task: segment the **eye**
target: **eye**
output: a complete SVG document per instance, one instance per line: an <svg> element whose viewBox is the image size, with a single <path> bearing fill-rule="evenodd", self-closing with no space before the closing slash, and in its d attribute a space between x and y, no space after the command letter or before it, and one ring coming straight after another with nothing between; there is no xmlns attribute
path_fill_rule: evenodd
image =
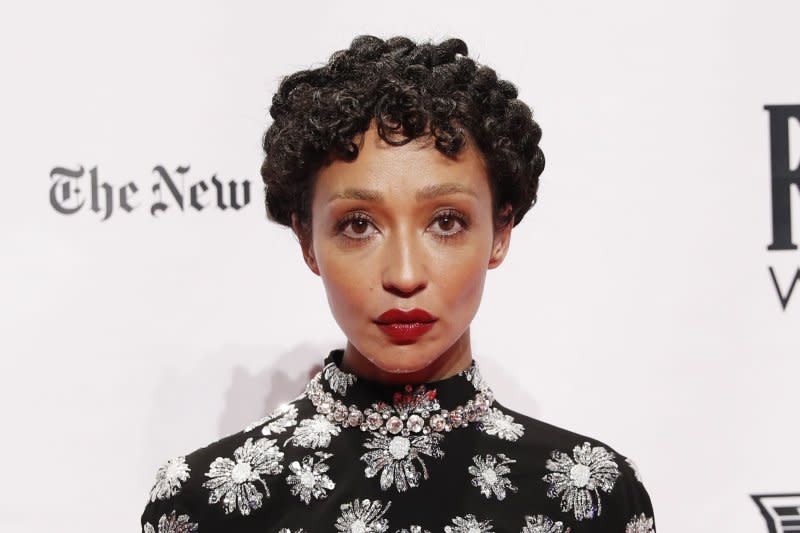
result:
<svg viewBox="0 0 800 533"><path fill-rule="evenodd" d="M437 233L437 237L448 238L455 236L465 230L467 225L465 217L456 211L448 210L438 214L433 223L432 226L438 225L442 231Z"/></svg>
<svg viewBox="0 0 800 533"><path fill-rule="evenodd" d="M368 231L370 226L374 227L369 217L362 213L355 212L357 213L352 213L342 219L337 226L338 231L348 238L357 240L368 239L373 234ZM351 227L353 231L348 231Z"/></svg>

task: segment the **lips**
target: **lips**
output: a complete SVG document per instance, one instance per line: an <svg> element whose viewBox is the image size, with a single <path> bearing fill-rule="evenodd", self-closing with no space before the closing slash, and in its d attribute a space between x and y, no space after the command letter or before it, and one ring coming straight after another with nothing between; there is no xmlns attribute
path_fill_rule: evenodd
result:
<svg viewBox="0 0 800 533"><path fill-rule="evenodd" d="M375 321L377 327L396 343L404 344L414 342L420 337L433 328L437 318L426 311L418 308L407 311L395 308L382 313Z"/></svg>
<svg viewBox="0 0 800 533"><path fill-rule="evenodd" d="M395 308L393 308L381 314L375 321L376 323L381 324L406 323L430 323L438 319L423 309L417 308L407 311Z"/></svg>

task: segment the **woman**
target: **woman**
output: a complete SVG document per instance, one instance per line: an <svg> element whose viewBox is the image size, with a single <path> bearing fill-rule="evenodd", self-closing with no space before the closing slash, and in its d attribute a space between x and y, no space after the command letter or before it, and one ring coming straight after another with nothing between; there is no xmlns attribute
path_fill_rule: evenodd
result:
<svg viewBox="0 0 800 533"><path fill-rule="evenodd" d="M467 57L467 45L459 39L417 44L402 36L386 40L360 35L347 50L336 51L325 66L286 76L273 99L262 173L266 186L266 206L269 218L294 229L307 266L322 279L333 315L348 339L345 348L332 350L300 396L235 434L168 462L159 469L141 520L144 532L411 532L655 532L652 504L632 462L602 442L528 417L499 404L471 354L469 326L479 306L487 270L499 266L508 252L511 231L535 202L544 157L538 145L542 132L513 85Z"/></svg>

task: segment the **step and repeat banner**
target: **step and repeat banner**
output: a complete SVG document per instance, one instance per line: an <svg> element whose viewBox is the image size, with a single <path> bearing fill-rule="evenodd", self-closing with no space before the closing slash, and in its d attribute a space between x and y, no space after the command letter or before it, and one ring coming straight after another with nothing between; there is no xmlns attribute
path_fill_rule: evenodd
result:
<svg viewBox="0 0 800 533"><path fill-rule="evenodd" d="M597 438L635 460L654 506L659 532L800 532L800 81L797 2L405 2L394 6L370 2L75 2L6 3L0 9L2 142L0 392L4 484L0 484L0 530L11 532L135 532L159 465L236 431L298 394L330 350L346 343L332 317L320 279L307 268L292 232L267 220L260 174L262 136L270 122L269 103L283 75L322 63L360 34L428 39L462 38L475 58L515 84L543 131L541 146L547 159L537 203L512 233L510 253L501 267L488 273L481 309L471 326L473 352L502 404L552 424Z"/></svg>

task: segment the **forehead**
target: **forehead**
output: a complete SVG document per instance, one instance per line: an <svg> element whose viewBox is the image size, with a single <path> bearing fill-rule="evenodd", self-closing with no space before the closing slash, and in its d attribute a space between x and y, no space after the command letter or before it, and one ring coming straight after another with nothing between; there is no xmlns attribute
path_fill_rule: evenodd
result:
<svg viewBox="0 0 800 533"><path fill-rule="evenodd" d="M436 150L433 137L420 137L400 146L390 145L380 138L374 126L364 133L357 158L351 162L335 159L320 169L315 184L314 204L327 203L331 197L353 188L369 189L380 192L384 196L406 196L411 199L419 199L418 190L436 185L456 183L474 191L479 198L488 198L490 194L487 169L479 151L469 139L453 159Z"/></svg>

